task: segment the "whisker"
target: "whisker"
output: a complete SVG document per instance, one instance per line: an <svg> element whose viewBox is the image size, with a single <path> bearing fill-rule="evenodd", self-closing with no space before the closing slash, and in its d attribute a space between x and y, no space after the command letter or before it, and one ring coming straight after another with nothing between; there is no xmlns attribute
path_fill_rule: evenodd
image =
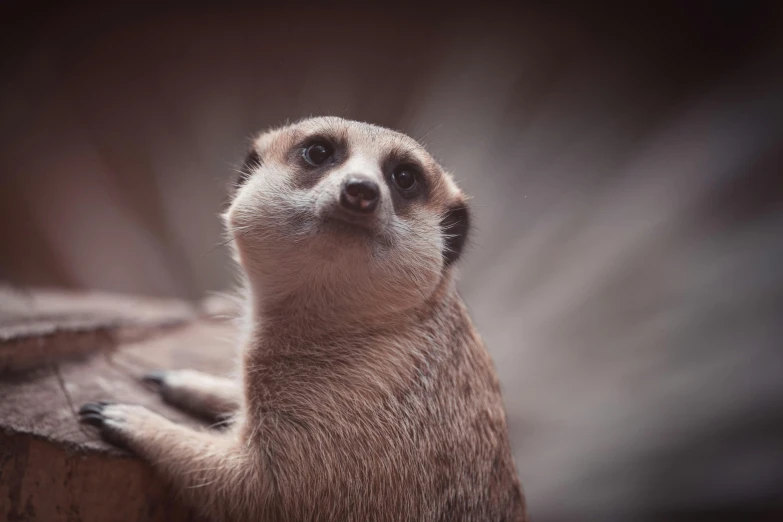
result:
<svg viewBox="0 0 783 522"><path fill-rule="evenodd" d="M228 239L228 240L220 242L212 248L209 250L200 255L199 257L202 257L213 252L219 248L225 246L236 239L236 237L232 237Z"/></svg>
<svg viewBox="0 0 783 522"><path fill-rule="evenodd" d="M443 124L438 124L426 132L421 136L416 138L416 141L423 145L423 141L431 134L437 130L443 127Z"/></svg>

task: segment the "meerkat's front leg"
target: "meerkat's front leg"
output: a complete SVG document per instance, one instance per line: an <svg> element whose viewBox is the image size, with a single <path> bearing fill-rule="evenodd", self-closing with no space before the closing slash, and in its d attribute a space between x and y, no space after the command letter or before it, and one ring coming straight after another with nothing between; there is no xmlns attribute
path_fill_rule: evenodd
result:
<svg viewBox="0 0 783 522"><path fill-rule="evenodd" d="M245 444L240 444L235 432L222 433L197 431L170 421L142 406L101 402L84 404L79 411L81 420L99 427L104 438L112 443L130 450L149 462L161 475L165 477L185 496L188 503L216 520L243 520L252 513L262 511L266 505L268 487L257 457L253 459Z"/></svg>
<svg viewBox="0 0 783 522"><path fill-rule="evenodd" d="M242 397L241 385L239 381L215 376L193 370L183 370L155 371L144 375L142 379L157 386L161 395L166 402L200 416L213 420L225 419L235 412L241 407Z"/></svg>

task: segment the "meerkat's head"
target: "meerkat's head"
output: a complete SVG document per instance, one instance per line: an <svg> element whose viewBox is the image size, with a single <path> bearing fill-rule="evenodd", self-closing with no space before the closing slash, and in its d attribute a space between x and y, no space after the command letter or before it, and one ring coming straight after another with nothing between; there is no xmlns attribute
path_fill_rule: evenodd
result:
<svg viewBox="0 0 783 522"><path fill-rule="evenodd" d="M385 314L413 307L427 300L450 273L465 245L469 222L467 200L448 173L411 137L385 128L334 117L309 119L264 133L252 142L233 201L223 217L229 232L235 240L237 256L254 291L272 299L304 294L299 304L313 309L348 310L355 314Z"/></svg>

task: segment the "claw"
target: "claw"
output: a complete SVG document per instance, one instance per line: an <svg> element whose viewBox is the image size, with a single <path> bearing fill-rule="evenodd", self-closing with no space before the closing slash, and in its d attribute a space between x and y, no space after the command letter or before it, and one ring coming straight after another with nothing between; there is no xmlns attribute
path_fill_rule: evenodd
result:
<svg viewBox="0 0 783 522"><path fill-rule="evenodd" d="M105 419L103 413L104 407L112 403L105 401L98 401L100 402L88 403L82 405L78 412L80 417L80 421L89 424L99 427L103 425Z"/></svg>
<svg viewBox="0 0 783 522"><path fill-rule="evenodd" d="M80 416L81 415L96 414L101 415L104 408L108 403L106 402L95 402L93 403L86 403L82 405L78 412Z"/></svg>
<svg viewBox="0 0 783 522"><path fill-rule="evenodd" d="M118 425L123 423L125 420L121 414L122 410L118 410L116 415L111 410L107 411L107 407L117 407L116 403L108 401L96 401L83 404L78 410L79 422L97 427L102 438L107 442L123 448L127 448L127 441Z"/></svg>
<svg viewBox="0 0 783 522"><path fill-rule="evenodd" d="M166 371L162 370L155 370L145 374L141 377L142 381L153 384L158 385L162 385L165 381Z"/></svg>
<svg viewBox="0 0 783 522"><path fill-rule="evenodd" d="M103 416L99 414L84 414L80 416L80 422L86 423L94 426L99 427L103 426L104 420L105 420Z"/></svg>

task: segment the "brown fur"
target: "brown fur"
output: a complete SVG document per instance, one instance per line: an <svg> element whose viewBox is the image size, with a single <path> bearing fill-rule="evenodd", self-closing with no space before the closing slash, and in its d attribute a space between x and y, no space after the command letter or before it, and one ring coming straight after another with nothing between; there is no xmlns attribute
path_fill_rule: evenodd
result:
<svg viewBox="0 0 783 522"><path fill-rule="evenodd" d="M143 408L125 405L88 405L82 410L86 420L101 424L105 437L138 453L172 481L191 504L216 520L453 521L526 521L526 509L509 446L504 408L493 365L456 290L452 266L443 253L451 243L441 221L451 208L465 208L465 198L449 176L413 139L385 129L335 118L317 118L268 132L255 141L250 164L225 219L247 279L247 300L242 358L242 390L229 382L191 372L170 372L159 377L162 393L172 402L213 416L238 407L233 424L224 432L197 432L175 424ZM324 225L323 216L330 216L338 180L358 168L377 177L383 188L376 233L368 235ZM302 140L314 134L327 136L343 147L334 165L319 170L300 165L298 154ZM422 169L424 189L416 200L405 201L396 196L384 173L401 161L415 161Z"/></svg>

